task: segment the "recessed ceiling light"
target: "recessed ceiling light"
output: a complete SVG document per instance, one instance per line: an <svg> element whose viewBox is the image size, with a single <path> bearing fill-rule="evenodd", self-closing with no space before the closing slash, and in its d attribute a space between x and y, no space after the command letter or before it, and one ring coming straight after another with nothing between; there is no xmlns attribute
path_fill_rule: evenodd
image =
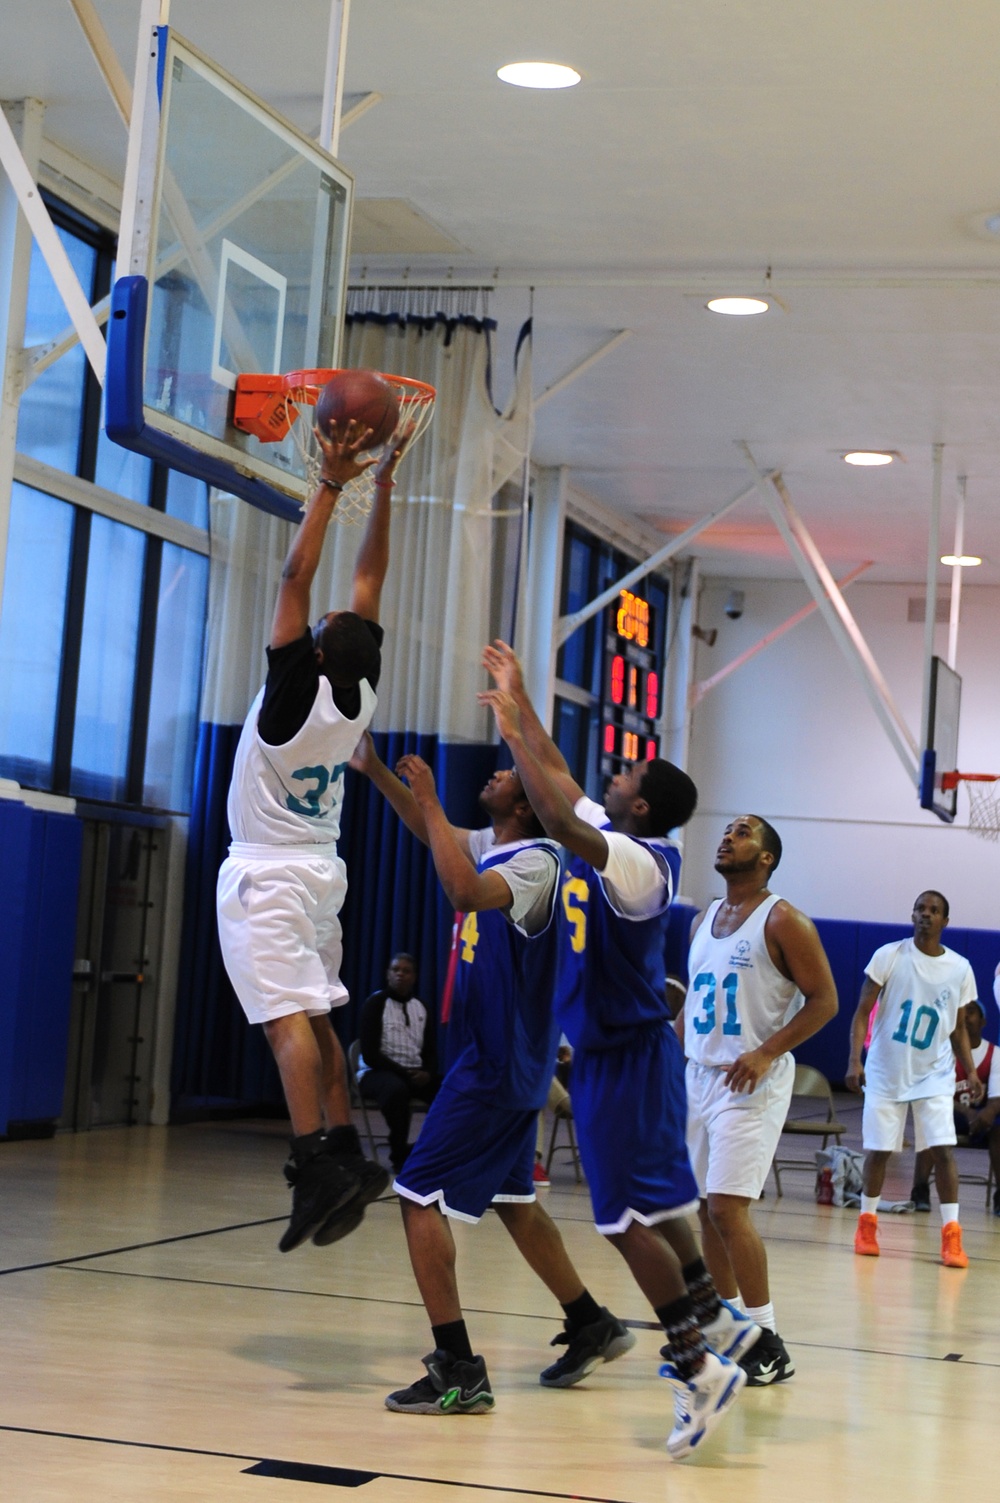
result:
<svg viewBox="0 0 1000 1503"><path fill-rule="evenodd" d="M950 555L941 556L941 563L948 566L955 567L974 567L982 564L983 561L981 557L972 555Z"/></svg>
<svg viewBox="0 0 1000 1503"><path fill-rule="evenodd" d="M769 303L763 299L748 297L720 297L711 299L706 305L707 309L712 312L734 316L750 316L767 312L769 308Z"/></svg>
<svg viewBox="0 0 1000 1503"><path fill-rule="evenodd" d="M581 82L581 75L574 69L568 66L556 63L537 61L524 61L505 65L498 70L497 75L502 81L521 87L540 89L558 89L571 87Z"/></svg>
<svg viewBox="0 0 1000 1503"><path fill-rule="evenodd" d="M843 454L844 461L855 466L868 466L873 467L890 465L895 457L891 452L861 451L853 451Z"/></svg>

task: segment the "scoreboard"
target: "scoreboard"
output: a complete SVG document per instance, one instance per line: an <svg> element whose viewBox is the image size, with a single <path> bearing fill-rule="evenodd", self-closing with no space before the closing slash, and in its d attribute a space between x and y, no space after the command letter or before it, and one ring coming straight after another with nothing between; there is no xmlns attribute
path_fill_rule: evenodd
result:
<svg viewBox="0 0 1000 1503"><path fill-rule="evenodd" d="M648 760L659 755L659 717L663 666L656 646L661 639L656 609L646 599L627 590L621 590L617 601L607 607L603 657L600 746L600 773L605 777L615 774L631 763Z"/></svg>

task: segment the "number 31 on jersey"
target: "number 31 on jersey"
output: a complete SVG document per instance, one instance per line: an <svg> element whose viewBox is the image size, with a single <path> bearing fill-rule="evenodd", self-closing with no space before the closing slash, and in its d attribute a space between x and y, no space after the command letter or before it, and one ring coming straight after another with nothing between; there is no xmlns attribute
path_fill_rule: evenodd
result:
<svg viewBox="0 0 1000 1503"><path fill-rule="evenodd" d="M692 984L693 996L701 1011L693 1016L693 1027L698 1034L707 1035L717 1027L717 996L719 988L715 974L707 971L697 974ZM734 971L725 976L721 984L721 989L725 1005L725 1015L722 1021L722 1033L728 1036L740 1036L742 1031L736 1004L740 973Z"/></svg>

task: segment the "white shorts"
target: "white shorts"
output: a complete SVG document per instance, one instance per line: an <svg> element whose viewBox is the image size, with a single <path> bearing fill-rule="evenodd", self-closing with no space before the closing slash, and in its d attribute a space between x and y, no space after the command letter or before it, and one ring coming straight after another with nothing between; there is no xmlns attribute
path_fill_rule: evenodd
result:
<svg viewBox="0 0 1000 1503"><path fill-rule="evenodd" d="M339 975L342 953L342 932L338 915L347 891L346 869L340 857L307 857L298 852L265 859L228 856L220 870L217 888L218 936L227 973L250 1023L260 1023L299 1011L320 1016L349 1001Z"/></svg>
<svg viewBox="0 0 1000 1503"><path fill-rule="evenodd" d="M862 1120L863 1148L867 1151L898 1152L903 1146L904 1128L908 1109L912 1108L916 1149L919 1153L928 1147L956 1144L953 1093L935 1095L910 1101L900 1101L871 1094L865 1090Z"/></svg>
<svg viewBox="0 0 1000 1503"><path fill-rule="evenodd" d="M687 1146L701 1199L712 1193L757 1199L761 1194L788 1111L796 1069L791 1053L779 1057L752 1093L736 1093L724 1083L725 1069L688 1060L686 1071L688 1102Z"/></svg>

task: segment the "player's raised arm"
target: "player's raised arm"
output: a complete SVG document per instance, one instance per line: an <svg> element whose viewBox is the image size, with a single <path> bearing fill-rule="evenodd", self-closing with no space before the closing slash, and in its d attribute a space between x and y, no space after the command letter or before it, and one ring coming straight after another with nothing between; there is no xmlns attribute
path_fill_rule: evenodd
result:
<svg viewBox="0 0 1000 1503"><path fill-rule="evenodd" d="M483 665L493 678L498 690L510 695L517 706L520 716L521 733L528 750L540 767L557 782L572 807L581 796L583 791L573 778L565 758L541 722L525 689L522 666L512 648L499 638L483 650Z"/></svg>
<svg viewBox="0 0 1000 1503"><path fill-rule="evenodd" d="M519 705L513 696L499 689L478 695L479 701L493 709L499 733L510 749L527 798L548 835L574 854L578 855L599 871L603 871L608 861L608 844L602 832L580 819L575 812L567 792L566 783L580 796L580 791L572 778L541 764L533 753L522 730L522 719Z"/></svg>
<svg viewBox="0 0 1000 1503"><path fill-rule="evenodd" d="M271 629L270 647L279 648L297 640L310 627L310 597L312 583L320 560L328 526L333 515L341 492L348 481L363 473L372 461L358 459L369 430L358 430L356 423L350 423L343 429L333 429L330 438L316 432L323 456L320 479L293 539L284 563Z"/></svg>
<svg viewBox="0 0 1000 1503"><path fill-rule="evenodd" d="M725 1082L733 1091L753 1090L774 1061L810 1038L835 1016L838 1010L837 991L827 957L814 924L807 916L783 900L773 907L766 920L765 935L778 949L778 967L804 996L803 1006L789 1021L756 1049L740 1056L726 1071Z"/></svg>
<svg viewBox="0 0 1000 1503"><path fill-rule="evenodd" d="M410 831L424 844L429 846L430 842L423 812L406 783L382 762L375 750L370 733L366 730L349 762L352 769L365 775L384 797ZM472 860L468 842L469 831L452 825L453 834L468 860Z"/></svg>
<svg viewBox="0 0 1000 1503"><path fill-rule="evenodd" d="M375 472L375 488L374 501L353 569L350 609L367 621L379 622L381 594L388 568L392 493L395 469L413 432L412 422L379 460Z"/></svg>
<svg viewBox="0 0 1000 1503"><path fill-rule="evenodd" d="M437 796L433 775L425 762L419 756L407 755L400 760L396 772L409 783L412 796L423 815L429 844L438 876L449 900L457 911L466 913L509 908L513 900L512 890L496 870L478 872L468 852L467 831L460 831L450 824ZM459 836L465 836L464 848Z"/></svg>
<svg viewBox="0 0 1000 1503"><path fill-rule="evenodd" d="M849 1090L859 1094L864 1086L864 1072L861 1058L870 1018L882 989L882 985L866 975L861 991L858 1004L851 1025L851 1044L848 1068L845 1077L845 1084Z"/></svg>

